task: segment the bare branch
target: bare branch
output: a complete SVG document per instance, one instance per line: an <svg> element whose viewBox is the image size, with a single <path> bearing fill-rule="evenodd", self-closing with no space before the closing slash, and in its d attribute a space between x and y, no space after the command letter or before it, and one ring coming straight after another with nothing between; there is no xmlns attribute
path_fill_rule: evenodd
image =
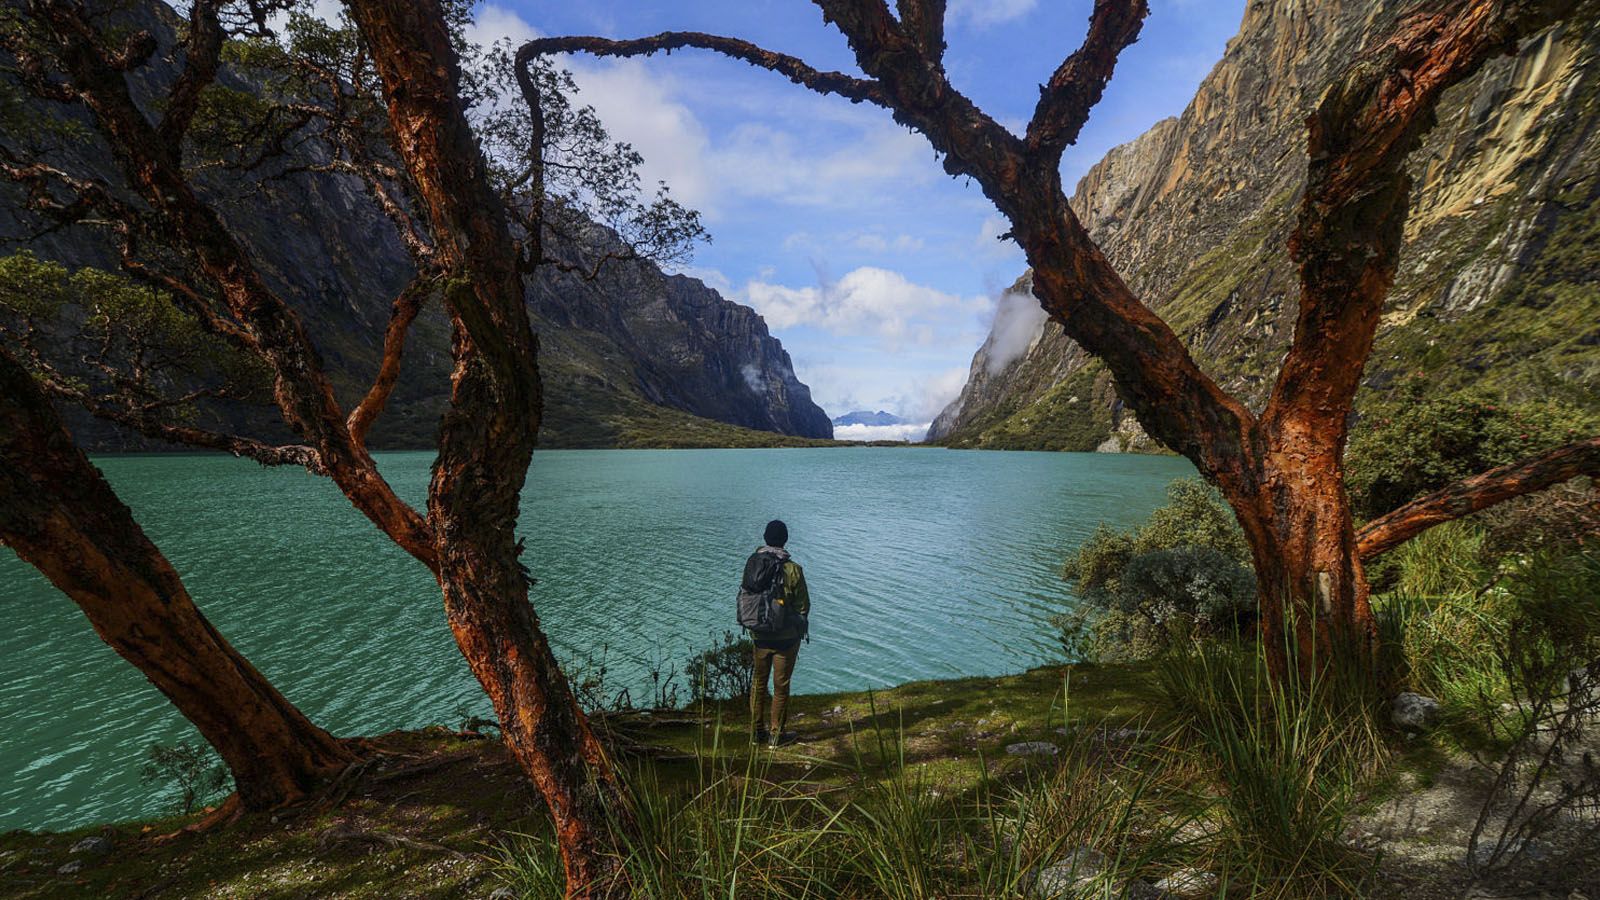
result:
<svg viewBox="0 0 1600 900"><path fill-rule="evenodd" d="M105 403L85 392L53 378L47 377L38 383L47 395L77 404L96 417L111 422L148 437L180 445L225 452L237 457L248 458L267 466L291 465L305 468L315 474L327 475L316 448L302 445L272 445L254 439L168 422L148 410L122 408Z"/></svg>
<svg viewBox="0 0 1600 900"><path fill-rule="evenodd" d="M1121 52L1136 40L1148 11L1146 0L1096 0L1087 37L1080 49L1064 60L1044 86L1026 135L1029 151L1047 161L1059 159L1066 146L1074 144L1091 110L1100 100Z"/></svg>
<svg viewBox="0 0 1600 900"><path fill-rule="evenodd" d="M534 57L565 53L584 53L604 57L647 56L676 49L693 48L713 51L783 75L795 83L824 94L835 94L856 103L868 102L887 107L889 103L880 86L872 81L837 72L821 71L795 57L770 51L743 40L695 32L664 32L651 37L623 40L579 36L543 38L524 43L516 55L516 66L523 70Z"/></svg>
<svg viewBox="0 0 1600 900"><path fill-rule="evenodd" d="M942 60L946 49L945 34L946 0L897 0L897 9L902 26L917 46L922 55L934 66L942 69Z"/></svg>
<svg viewBox="0 0 1600 900"><path fill-rule="evenodd" d="M385 329L380 367L372 385L365 396L348 418L347 424L352 440L359 446L365 446L368 433L381 414L399 378L404 350L410 328L424 307L433 288L434 278L420 275L405 287L393 302L390 319Z"/></svg>
<svg viewBox="0 0 1600 900"><path fill-rule="evenodd" d="M1466 516L1514 498L1546 489L1578 476L1600 477L1600 436L1562 446L1538 455L1475 475L1407 504L1370 522L1356 533L1357 551L1363 559L1369 560L1401 544L1431 527Z"/></svg>
<svg viewBox="0 0 1600 900"><path fill-rule="evenodd" d="M216 79L224 35L218 12L218 0L193 0L190 10L188 33L184 46L184 65L170 91L166 108L158 127L160 139L172 153L176 153L197 109L202 92Z"/></svg>

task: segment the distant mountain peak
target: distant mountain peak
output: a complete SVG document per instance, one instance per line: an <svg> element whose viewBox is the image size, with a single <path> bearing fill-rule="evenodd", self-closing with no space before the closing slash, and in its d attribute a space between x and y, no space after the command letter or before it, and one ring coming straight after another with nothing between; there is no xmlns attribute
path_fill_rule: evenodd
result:
<svg viewBox="0 0 1600 900"><path fill-rule="evenodd" d="M853 411L833 419L831 423L835 426L861 425L880 426L910 424L907 420L883 410L875 412L863 411Z"/></svg>

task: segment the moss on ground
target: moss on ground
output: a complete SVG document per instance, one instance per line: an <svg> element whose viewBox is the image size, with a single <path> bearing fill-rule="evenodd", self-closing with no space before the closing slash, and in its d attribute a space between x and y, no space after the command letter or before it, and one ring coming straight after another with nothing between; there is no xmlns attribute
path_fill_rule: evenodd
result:
<svg viewBox="0 0 1600 900"><path fill-rule="evenodd" d="M485 897L498 886L499 849L518 836L547 830L542 802L495 740L465 738L443 727L373 738L377 760L338 804L249 817L204 833L158 840L200 816L102 826L52 833L13 832L0 836L0 883L5 897L303 898ZM625 713L605 717L601 725L632 763L650 767L664 782L693 780L706 762L741 766L751 753L770 754L771 777L803 779L823 789L890 770L899 734L904 736L905 762L955 792L973 787L986 769L991 775L1027 764L1006 755L1005 746L1022 740L1061 740L1056 728L1118 726L1147 720L1155 698L1150 670L1136 666L1051 666L1012 676L912 683L881 691L797 696L792 700L793 724L805 740L774 752L750 747L743 701L726 701L691 710ZM70 852L79 840L96 835L110 837L116 849L104 859ZM80 861L82 870L61 875L59 868Z"/></svg>

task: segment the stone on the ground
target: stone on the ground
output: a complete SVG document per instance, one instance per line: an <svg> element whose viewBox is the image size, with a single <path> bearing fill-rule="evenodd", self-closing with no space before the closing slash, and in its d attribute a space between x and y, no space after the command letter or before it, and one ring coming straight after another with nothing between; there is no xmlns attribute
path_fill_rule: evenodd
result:
<svg viewBox="0 0 1600 900"><path fill-rule="evenodd" d="M1412 692L1400 692L1392 701L1391 718L1395 725L1405 730L1418 732L1430 730L1438 722L1440 706L1438 700Z"/></svg>
<svg viewBox="0 0 1600 900"><path fill-rule="evenodd" d="M512 888L508 886L502 886L497 888L488 895L488 900L516 900L517 896L517 892Z"/></svg>
<svg viewBox="0 0 1600 900"><path fill-rule="evenodd" d="M1039 869L1032 885L1032 895L1040 900L1055 900L1076 896L1092 883L1104 870L1106 864L1104 855L1090 847L1081 847L1069 853L1053 864Z"/></svg>
<svg viewBox="0 0 1600 900"><path fill-rule="evenodd" d="M102 836L90 836L79 841L70 848L70 852L74 854L84 853L93 856L105 856L110 854L114 848L112 841Z"/></svg>
<svg viewBox="0 0 1600 900"><path fill-rule="evenodd" d="M61 866L56 870L59 875L71 875L79 873L84 867L84 863L80 860L72 860Z"/></svg>
<svg viewBox="0 0 1600 900"><path fill-rule="evenodd" d="M1174 871L1155 883L1154 887L1164 894L1181 898L1193 898L1212 897L1216 892L1219 880L1215 873L1191 867L1185 867Z"/></svg>
<svg viewBox="0 0 1600 900"><path fill-rule="evenodd" d="M1525 840L1521 838L1512 838L1508 843L1497 864L1505 865L1516 859L1521 862L1539 862L1549 858L1553 851L1550 845L1540 840ZM1492 841L1484 840L1477 846L1472 854L1472 861L1476 867L1481 868L1489 864L1496 848Z"/></svg>
<svg viewBox="0 0 1600 900"><path fill-rule="evenodd" d="M1028 741L1010 744L1006 746L1006 754L1013 756L1056 756L1059 752L1059 747L1052 743L1044 741Z"/></svg>

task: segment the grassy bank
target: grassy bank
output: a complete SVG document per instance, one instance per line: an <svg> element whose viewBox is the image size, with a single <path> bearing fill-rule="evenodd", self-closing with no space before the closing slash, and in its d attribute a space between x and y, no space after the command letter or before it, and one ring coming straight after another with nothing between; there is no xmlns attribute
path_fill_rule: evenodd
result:
<svg viewBox="0 0 1600 900"><path fill-rule="evenodd" d="M506 859L544 845L543 804L494 739L465 738L444 726L374 738L378 759L336 804L251 818L201 834L156 840L200 816L45 833L13 832L0 837L0 882L7 897L482 897L507 884ZM719 771L743 774L754 759L760 778L774 785L804 786L814 797L829 797L863 779L885 782L905 770L948 792L972 791L989 774L1000 779L1040 765L1006 755L1006 745L1027 740L1063 740L1055 731L1070 720L1083 727L1120 727L1145 720L1154 701L1148 666L1115 666L1072 673L1068 708L1061 703L1066 667L1052 667L1003 678L915 683L876 693L810 695L793 698L793 722L807 740L787 749L751 752L739 702L714 704L695 710L611 715L604 722L624 760L668 793L691 788ZM70 850L86 837L108 837L114 850L104 856ZM906 735L903 748L880 743L892 733ZM64 874L57 870L75 863L82 869Z"/></svg>
<svg viewBox="0 0 1600 900"><path fill-rule="evenodd" d="M695 709L612 713L601 720L638 796L641 834L624 865L639 897L902 897L1459 896L1464 872L1434 845L1466 818L1465 806L1422 801L1471 775L1450 733L1411 741L1391 740L1393 755L1366 753L1354 767L1334 757L1352 744L1301 715L1237 716L1218 728L1185 720L1183 678L1248 690L1247 666L1219 679L1204 666L1239 665L1212 652L1176 671L1161 662L1047 667L1014 676L914 683L879 692L801 696L793 701L793 724L804 740L773 752L748 745L741 701L704 704ZM494 740L442 727L373 738L374 762L325 803L162 840L198 816L40 834L14 832L0 837L0 882L7 897L559 897L558 865L539 799ZM1263 702L1204 694L1205 708L1246 710ZM73 852L87 838L107 838L106 843ZM1254 792L1222 789L1225 778Z"/></svg>

